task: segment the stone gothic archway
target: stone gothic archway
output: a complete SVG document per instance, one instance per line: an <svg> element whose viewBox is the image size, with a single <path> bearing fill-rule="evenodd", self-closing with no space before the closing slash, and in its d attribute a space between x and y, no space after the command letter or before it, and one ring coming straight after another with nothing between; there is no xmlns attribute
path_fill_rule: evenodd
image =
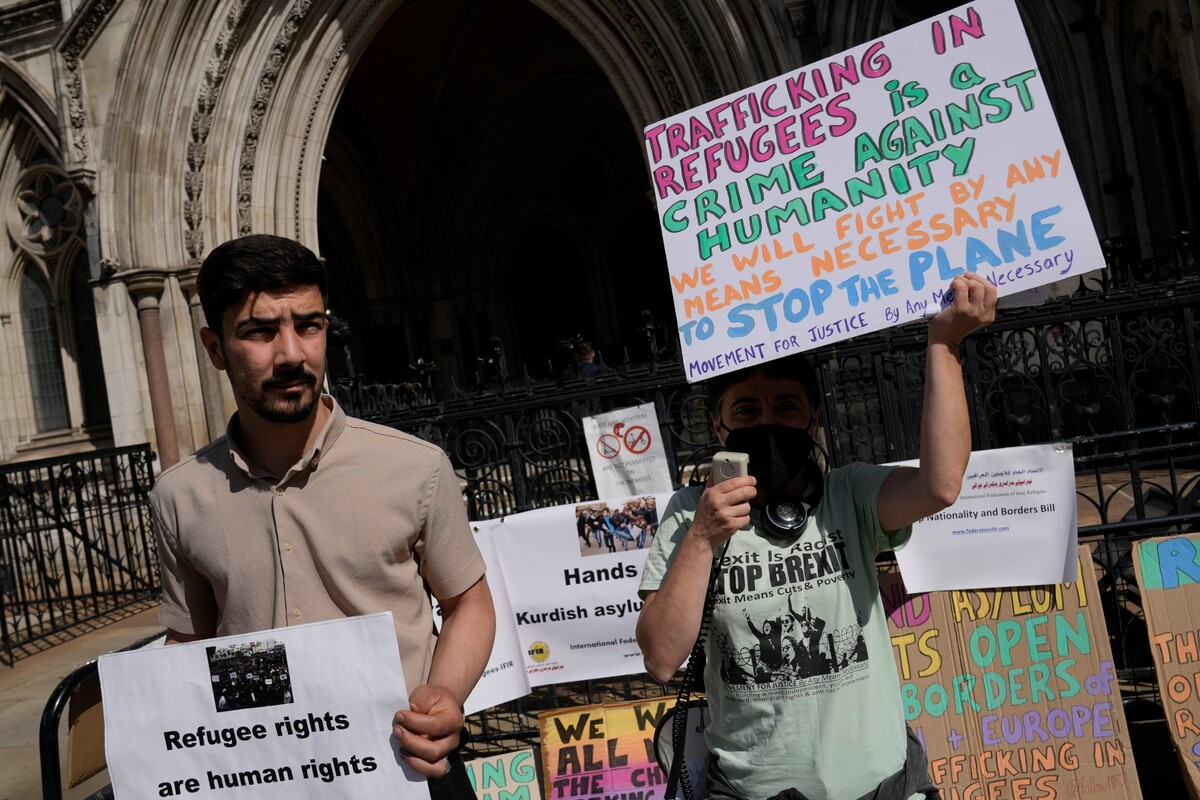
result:
<svg viewBox="0 0 1200 800"><path fill-rule="evenodd" d="M188 4L145 4L130 22L132 36L112 77L115 83L104 119L88 118L89 110L71 115L67 149L79 165L100 171L105 255L114 269L174 266L198 261L213 244L249 230L269 230L315 243L321 156L343 91L374 39L395 14L417 13L425 0L295 0L287 4L253 0L206 0ZM648 122L775 73L799 54L769 17L723 15L719 3L657 4L540 0L534 3L587 52L616 95L634 136ZM93 2L90 15L64 36L60 54L68 72L88 77L81 63L114 3ZM752 57L730 51L728 41L751 41L753 36L772 45ZM491 31L496 39L520 34L512 25ZM480 9L490 5L476 1L462 5ZM526 3L513 0L505 8L515 10ZM149 79L142 65L155 65ZM136 219L137 225L116 223Z"/></svg>
<svg viewBox="0 0 1200 800"><path fill-rule="evenodd" d="M336 275L334 300L352 314L359 341L382 341L388 352L354 359L373 379L394 379L416 357L432 358L464 382L495 337L510 349L510 368L543 369L547 346L565 330L520 323L521 297L508 289L524 275L564 276L565 294L588 296L589 312L567 317L587 334L621 340L643 301L637 279L651 275L657 224L632 186L647 183L639 133L647 123L772 77L954 4L945 0L780 0L732 4L717 0L450 0L448 22L430 0L202 0L186 3L124 3L113 0L22 6L20 29L5 28L10 41L44 42L15 54L2 88L13 97L27 68L29 119L39 120L57 163L85 197L83 240L92 279L116 444L177 439L184 453L221 432L232 398L195 348L195 329L203 324L194 296L195 268L213 244L251 230L281 233L318 249ZM1071 119L1069 143L1102 236L1136 233L1142 250L1172 246L1173 230L1196 219L1194 23L1178 3L1055 0L1044 8L1021 0L1022 12L1040 32L1033 45L1059 77L1050 87ZM398 170L388 144L397 124L343 124L342 112L371 107L372 89L378 106L395 98L432 100L401 118L404 135L434 140L454 100L473 97L476 146L450 135L435 144L456 146L452 174L445 158ZM553 74L529 69L530 54L550 60ZM387 41L407 43L380 60L374 55ZM397 207L399 196L427 199L424 207ZM1155 175L1176 181L1159 192Z"/></svg>
<svg viewBox="0 0 1200 800"><path fill-rule="evenodd" d="M612 360L622 358L620 340L643 305L640 287L612 279L612 273L645 276L657 259L643 255L662 245L641 184L647 184L639 136L646 123L770 76L798 60L797 43L773 6L729 14L719 2L662 3L553 0L452 3L453 18L433 35L420 25L438 23L437 5L423 0L215 0L130 6L95 0L84 4L57 45L64 87L64 133L72 171L96 180L97 196L89 211L97 222L88 248L108 282L106 304L120 343L147 346L146 376L124 375L110 393L151 399L155 432L179 439L184 453L219 433L232 399L193 345L199 318L191 288L196 266L213 245L246 232L270 232L298 239L329 259L337 301L354 307L355 326L386 345L390 358L359 357L379 378L392 378L415 357L442 359L459 380L470 380L478 350L494 337L507 338L517 361L548 364L548 342L521 335L516 315L530 312L497 301L498 264L517 264L523 254L503 251L503 236L471 236L471 226L445 226L439 214L466 220L474 201L487 199L491 231L512 228L511 218L551 204L560 213L587 193L563 184L572 169L599 168L610 189L590 215L577 213L572 226L591 233L576 246L586 256L559 268L584 271L598 329L552 331L612 339ZM422 215L404 215L355 188L359 181L379 178L389 150L377 142L363 152L364 141L389 129L335 125L376 45L399 29L411 49L385 53L396 64L420 45L427 61L374 76L413 89L415 67L478 65L477 53L496 45L534 46L540 34L563 59L563 75L526 76L524 97L508 95L499 110L488 107L495 97L478 96L490 122L469 159L478 181L438 195ZM487 146L493 134L506 143L530 142L522 155L530 165L546 167L514 207L487 192L486 169L498 168L514 181L521 171ZM118 62L89 57L105 27L121 22L130 31ZM546 136L566 145L547 161L535 147L538 119ZM136 418L118 423L118 441L141 441ZM438 96L438 70L426 69L421 90ZM460 264L446 263L446 242L467 247ZM90 98L90 87L112 85L102 102ZM490 24L466 32L471 21L482 17ZM162 327L162 345L144 339ZM659 317L672 313L660 298ZM411 188L393 183L392 196Z"/></svg>

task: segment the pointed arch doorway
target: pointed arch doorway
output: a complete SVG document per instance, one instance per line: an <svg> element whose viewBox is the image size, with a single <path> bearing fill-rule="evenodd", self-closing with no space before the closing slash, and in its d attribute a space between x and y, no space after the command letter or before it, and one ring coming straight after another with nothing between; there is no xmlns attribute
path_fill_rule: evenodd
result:
<svg viewBox="0 0 1200 800"><path fill-rule="evenodd" d="M490 355L493 336L502 341L510 372L526 368L535 379L548 376L559 341L579 336L597 342L606 361L619 364L626 346L636 345L645 309L665 332L673 330L674 313L640 136L603 72L580 43L555 20L527 0L408 0L382 25L350 74L336 109L323 156L318 203L319 245L331 271L330 310L350 324L352 363L366 381L404 381L408 366L423 357L461 385L473 382L478 359Z"/></svg>

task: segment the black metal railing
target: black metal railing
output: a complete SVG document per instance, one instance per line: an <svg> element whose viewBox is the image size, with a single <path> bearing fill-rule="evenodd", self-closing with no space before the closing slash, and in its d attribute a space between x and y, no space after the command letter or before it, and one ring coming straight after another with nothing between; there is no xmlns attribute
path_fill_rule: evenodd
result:
<svg viewBox="0 0 1200 800"><path fill-rule="evenodd" d="M1200 270L1191 238L1181 237L1179 251L1162 261L1127 265L1121 255L1129 245L1105 242L1110 268L1073 279L1065 294L1035 306L1002 309L996 323L968 340L963 353L976 450L1089 437L1200 421ZM626 364L585 378L535 380L504 371L481 375L478 387L469 391L433 384L434 366L424 362L414 368L414 380L401 384L370 384L360 377L336 385L333 391L348 413L407 431L445 447L458 469L473 519L487 519L544 506L597 498L582 426L582 417L653 401L677 484L683 484L716 446L700 389L687 383L682 362L673 354L644 364ZM810 352L824 388L822 411L831 465L860 461L880 463L917 457L924 367L925 327L915 323Z"/></svg>
<svg viewBox="0 0 1200 800"><path fill-rule="evenodd" d="M152 463L154 456L148 445L142 445L0 466L0 641L7 664L14 663L14 650L159 595L158 565L153 547L147 499L153 480Z"/></svg>

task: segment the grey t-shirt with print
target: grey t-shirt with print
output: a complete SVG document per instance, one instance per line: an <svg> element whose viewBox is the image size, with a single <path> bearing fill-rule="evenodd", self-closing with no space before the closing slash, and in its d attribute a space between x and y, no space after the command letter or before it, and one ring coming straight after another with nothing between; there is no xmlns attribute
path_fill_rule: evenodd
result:
<svg viewBox="0 0 1200 800"><path fill-rule="evenodd" d="M723 560L718 595L706 647L705 694L714 718L705 733L708 746L731 784L746 798L766 798L793 786L814 800L837 800L859 797L904 765L907 740L897 673L876 575L875 556L907 540L912 528L886 534L880 526L875 505L879 489L892 468L854 463L826 474L823 500L797 540L772 539L761 527L758 511L752 512L750 528L734 534ZM702 489L694 486L675 493L661 516L661 526L649 551L640 592L657 591L693 517Z"/></svg>

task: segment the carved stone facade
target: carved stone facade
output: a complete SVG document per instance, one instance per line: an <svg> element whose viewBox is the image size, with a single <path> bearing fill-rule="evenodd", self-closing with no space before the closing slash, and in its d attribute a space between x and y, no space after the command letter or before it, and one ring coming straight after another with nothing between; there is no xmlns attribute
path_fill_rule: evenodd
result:
<svg viewBox="0 0 1200 800"><path fill-rule="evenodd" d="M443 379L468 383L499 339L512 369L546 373L558 342L578 334L606 345L613 360L646 311L669 339L673 315L639 131L650 122L801 66L958 4L931 0L669 0L216 0L148 3L131 0L0 0L0 200L6 204L6 240L0 244L0 462L150 440L162 456L186 455L220 432L233 403L227 387L196 347L195 269L211 246L246 232L273 232L303 241L326 259L331 271L330 307L354 332L345 360L378 381L402 381L409 364L436 362ZM1171 251L1181 233L1200 224L1200 41L1195 29L1199 0L1018 1L1099 235L1146 257Z"/></svg>

